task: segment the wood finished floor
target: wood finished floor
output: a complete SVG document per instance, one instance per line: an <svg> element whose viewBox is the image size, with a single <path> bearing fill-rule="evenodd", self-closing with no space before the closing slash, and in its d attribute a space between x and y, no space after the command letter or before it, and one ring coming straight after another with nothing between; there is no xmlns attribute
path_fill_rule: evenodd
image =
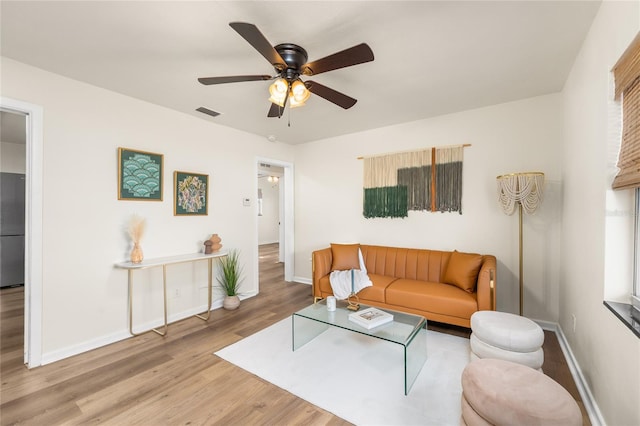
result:
<svg viewBox="0 0 640 426"><path fill-rule="evenodd" d="M118 425L206 425L213 424L236 425L345 425L349 423L213 355L218 350L287 317L312 302L309 285L284 282L283 265L277 262L278 245L260 246L260 295L244 300L237 311L214 310L208 323L192 317L170 325L168 335L163 338L151 332L48 365L29 370L23 365L23 288L0 289L0 372L2 381L0 391L0 425L80 425L95 424ZM584 425L590 425L554 332L545 332L545 373L568 389L583 409ZM467 337L470 330L430 323L428 328Z"/></svg>

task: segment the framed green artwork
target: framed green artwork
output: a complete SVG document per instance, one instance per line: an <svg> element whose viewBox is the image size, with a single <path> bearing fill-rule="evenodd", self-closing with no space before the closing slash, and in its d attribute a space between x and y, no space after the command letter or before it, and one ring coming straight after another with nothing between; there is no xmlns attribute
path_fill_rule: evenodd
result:
<svg viewBox="0 0 640 426"><path fill-rule="evenodd" d="M118 200L125 200L150 201L162 201L163 197L163 155L155 153L141 151L124 148L118 148Z"/></svg>
<svg viewBox="0 0 640 426"><path fill-rule="evenodd" d="M208 215L208 175L179 171L174 171L174 215Z"/></svg>

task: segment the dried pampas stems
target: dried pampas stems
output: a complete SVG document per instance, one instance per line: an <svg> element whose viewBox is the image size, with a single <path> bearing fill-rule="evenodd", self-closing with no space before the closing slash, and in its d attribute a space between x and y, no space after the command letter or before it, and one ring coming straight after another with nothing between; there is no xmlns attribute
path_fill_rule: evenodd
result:
<svg viewBox="0 0 640 426"><path fill-rule="evenodd" d="M142 237L144 233L146 226L146 219L145 219L138 215L133 215L129 223L128 233L134 245L131 254L131 263L141 263L143 259L143 253L141 248L139 244Z"/></svg>
<svg viewBox="0 0 640 426"><path fill-rule="evenodd" d="M138 215L133 215L130 220L129 225L128 233L134 243L139 243L144 233L146 225L146 219Z"/></svg>

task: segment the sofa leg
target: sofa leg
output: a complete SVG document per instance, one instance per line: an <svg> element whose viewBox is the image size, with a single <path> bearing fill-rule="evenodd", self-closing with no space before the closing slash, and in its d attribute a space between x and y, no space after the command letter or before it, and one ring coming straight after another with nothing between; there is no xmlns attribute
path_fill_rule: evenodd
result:
<svg viewBox="0 0 640 426"><path fill-rule="evenodd" d="M316 304L319 301L324 299L324 298L319 296L315 296L314 298L314 302L312 303Z"/></svg>

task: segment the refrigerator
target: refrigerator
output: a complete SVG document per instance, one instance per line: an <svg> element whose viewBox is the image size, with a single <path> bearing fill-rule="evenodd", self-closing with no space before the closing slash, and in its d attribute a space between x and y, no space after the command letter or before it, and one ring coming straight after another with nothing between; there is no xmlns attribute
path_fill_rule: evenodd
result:
<svg viewBox="0 0 640 426"><path fill-rule="evenodd" d="M0 172L0 287L6 287L24 284L25 260L25 174Z"/></svg>

